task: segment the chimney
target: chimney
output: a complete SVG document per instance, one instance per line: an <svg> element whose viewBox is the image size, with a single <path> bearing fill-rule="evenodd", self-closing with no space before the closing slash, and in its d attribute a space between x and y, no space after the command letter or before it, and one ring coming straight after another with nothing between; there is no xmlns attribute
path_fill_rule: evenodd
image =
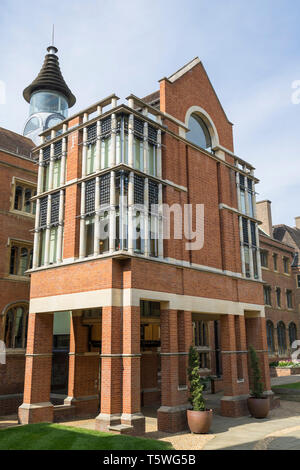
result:
<svg viewBox="0 0 300 470"><path fill-rule="evenodd" d="M271 201L269 200L263 200L265 201L260 201L256 203L257 215L257 219L261 221L262 223L261 227L263 231L267 233L270 237L273 237L272 222Z"/></svg>
<svg viewBox="0 0 300 470"><path fill-rule="evenodd" d="M296 217L295 218L295 222L296 228L300 230L300 216Z"/></svg>

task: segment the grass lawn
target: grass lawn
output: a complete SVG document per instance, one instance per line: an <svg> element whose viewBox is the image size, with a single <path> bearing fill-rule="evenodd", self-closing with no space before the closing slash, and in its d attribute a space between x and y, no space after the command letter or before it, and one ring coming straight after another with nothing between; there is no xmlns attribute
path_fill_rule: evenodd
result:
<svg viewBox="0 0 300 470"><path fill-rule="evenodd" d="M281 388L296 389L300 389L300 382L295 382L297 383L291 383L279 385L272 386L272 388Z"/></svg>
<svg viewBox="0 0 300 470"><path fill-rule="evenodd" d="M156 440L101 432L55 424L42 423L40 424L32 424L0 430L0 450L166 450L174 448L170 443Z"/></svg>

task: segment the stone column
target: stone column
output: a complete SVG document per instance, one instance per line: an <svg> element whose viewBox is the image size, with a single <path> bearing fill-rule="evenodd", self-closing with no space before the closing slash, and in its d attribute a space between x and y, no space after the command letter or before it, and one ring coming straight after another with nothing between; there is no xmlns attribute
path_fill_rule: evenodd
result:
<svg viewBox="0 0 300 470"><path fill-rule="evenodd" d="M257 223L255 227L256 231L256 238L257 248L256 253L257 259L258 275L258 279L261 280L262 280L262 274L261 263L260 250L259 237L259 233L258 226Z"/></svg>
<svg viewBox="0 0 300 470"><path fill-rule="evenodd" d="M251 232L251 224L249 218L247 222L249 241L249 251L250 269L250 275L253 280L254 278L254 269L253 254L252 247L253 247L252 243Z"/></svg>
<svg viewBox="0 0 300 470"><path fill-rule="evenodd" d="M162 178L162 155L161 136L161 130L158 130L157 135L157 176L158 178Z"/></svg>
<svg viewBox="0 0 300 470"><path fill-rule="evenodd" d="M66 165L67 147L67 140L65 136L62 140L62 147L61 166L60 181L60 185L64 185L65 184L66 174Z"/></svg>
<svg viewBox="0 0 300 470"><path fill-rule="evenodd" d="M109 167L111 167L115 166L116 162L116 128L117 124L116 119L116 114L112 114L111 117L111 143L109 157Z"/></svg>
<svg viewBox="0 0 300 470"><path fill-rule="evenodd" d="M245 340L242 320L238 320L241 328L240 337L237 342L236 333L237 327L235 323L235 315L221 315L220 325L221 331L222 368L224 391L224 395L221 401L221 414L224 416L236 417L246 415L248 414L247 404L248 392L247 381L243 380L239 380L237 364L237 354L246 354L246 347L244 351L240 349L238 343L240 343L240 348L245 347Z"/></svg>
<svg viewBox="0 0 300 470"><path fill-rule="evenodd" d="M46 224L47 224L45 236L45 250L44 265L48 265L49 263L49 259L50 239L50 233L51 213L51 195L48 195L47 208L47 220Z"/></svg>
<svg viewBox="0 0 300 470"><path fill-rule="evenodd" d="M62 255L63 235L64 214L64 190L60 190L59 212L59 222L58 229L57 250L57 262L60 263L62 262Z"/></svg>
<svg viewBox="0 0 300 470"><path fill-rule="evenodd" d="M120 425L121 421L122 405L122 365L121 342L122 318L120 307L102 307L102 340L101 363L101 392L100 414L97 416L95 426L97 430L104 431L109 431L112 426Z"/></svg>
<svg viewBox="0 0 300 470"><path fill-rule="evenodd" d="M128 253L132 254L134 251L133 228L133 216L134 208L133 210L134 202L134 173L130 172L129 176L128 187Z"/></svg>
<svg viewBox="0 0 300 470"><path fill-rule="evenodd" d="M82 154L82 177L85 177L87 172L87 133L87 129L85 126L83 129L83 135Z"/></svg>
<svg viewBox="0 0 300 470"><path fill-rule="evenodd" d="M178 352L178 335L177 310L169 310L164 308L161 312L161 406L158 410L158 430L166 432L177 432L186 429L187 425L186 416L186 411L189 406L187 402L187 391L179 389Z"/></svg>
<svg viewBox="0 0 300 470"><path fill-rule="evenodd" d="M94 256L98 256L100 252L100 200L100 178L96 176L95 187L95 223L94 228L95 232L94 239Z"/></svg>
<svg viewBox="0 0 300 470"><path fill-rule="evenodd" d="M145 177L144 194L144 205L145 209L144 214L144 252L145 256L149 256L150 249L149 242L149 190L149 179Z"/></svg>
<svg viewBox="0 0 300 470"><path fill-rule="evenodd" d="M43 167L44 169L43 162L43 151L44 150L40 149L39 154L39 161L38 176L37 191L37 195L41 194L42 193L43 179Z"/></svg>
<svg viewBox="0 0 300 470"><path fill-rule="evenodd" d="M148 124L145 120L144 124L143 137L143 161L144 171L145 173L149 173L149 158L148 139Z"/></svg>
<svg viewBox="0 0 300 470"><path fill-rule="evenodd" d="M162 185L160 182L159 187L158 202L159 208L158 229L158 256L159 258L163 258L164 254L163 239L163 215L162 211L163 197L163 192Z"/></svg>
<svg viewBox="0 0 300 470"><path fill-rule="evenodd" d="M140 347L140 307L125 306L127 307L123 307L123 406L122 410L121 423L125 425L131 426L134 428L129 432L132 434L143 434L145 431L145 419L141 411L140 369L141 358Z"/></svg>
<svg viewBox="0 0 300 470"><path fill-rule="evenodd" d="M253 280L254 276L254 271L253 258L252 245L251 234L250 221L248 218L247 223L248 232L249 244L249 256L250 272L250 276ZM246 213L249 217L250 211L248 195L248 179L249 178L245 177L245 199Z"/></svg>
<svg viewBox="0 0 300 470"><path fill-rule="evenodd" d="M51 377L52 367L52 352L53 330L53 314L37 313L29 313L26 359L24 391L23 403L19 408L19 421L23 424L42 422L53 422L53 406L50 402Z"/></svg>
<svg viewBox="0 0 300 470"><path fill-rule="evenodd" d="M76 410L75 412L76 416L87 416L91 414L95 416L99 408L99 352L88 352L88 327L83 325L81 316L76 316L73 312L71 317L70 338L69 367L68 390L68 396L63 403L75 406Z"/></svg>
<svg viewBox="0 0 300 470"><path fill-rule="evenodd" d="M96 146L95 165L95 171L98 172L101 168L101 120L97 121L97 137Z"/></svg>
<svg viewBox="0 0 300 470"><path fill-rule="evenodd" d="M245 258L243 240L243 231L242 222L242 218L243 217L239 216L239 227L240 241L240 245L241 259L242 273L243 277L246 277Z"/></svg>
<svg viewBox="0 0 300 470"><path fill-rule="evenodd" d="M109 224L109 250L112 254L116 249L116 201L115 180L115 173L113 170L110 175L111 175L110 184L110 203Z"/></svg>
<svg viewBox="0 0 300 470"><path fill-rule="evenodd" d="M35 227L34 237L33 256L33 269L37 268L39 264L39 255L40 235L39 230L40 210L40 199L36 199L36 206Z"/></svg>
<svg viewBox="0 0 300 470"><path fill-rule="evenodd" d="M129 116L128 127L128 164L130 167L134 167L134 118L133 114L130 114Z"/></svg>
<svg viewBox="0 0 300 470"><path fill-rule="evenodd" d="M79 256L80 258L84 258L86 254L85 252L86 242L85 217L84 219L85 209L85 182L81 182L81 206L80 215L81 213L80 222L80 237Z"/></svg>
<svg viewBox="0 0 300 470"><path fill-rule="evenodd" d="M53 189L53 185L54 167L54 144L51 144L50 149L50 155L49 172L49 179L48 190L49 190Z"/></svg>

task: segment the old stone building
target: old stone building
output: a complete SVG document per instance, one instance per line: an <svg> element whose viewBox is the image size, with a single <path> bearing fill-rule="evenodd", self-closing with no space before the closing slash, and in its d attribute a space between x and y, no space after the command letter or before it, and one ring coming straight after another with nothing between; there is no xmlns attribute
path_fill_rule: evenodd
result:
<svg viewBox="0 0 300 470"><path fill-rule="evenodd" d="M298 291L299 293L297 258L298 248L296 242L298 236L300 242L300 230L282 225L274 226L272 224L271 202L267 200L257 203L257 214L262 223L260 231L260 240L262 275L265 284L263 288L265 305L267 337L270 362L287 359L290 360L293 351L291 347L294 341L300 338L300 317Z"/></svg>
<svg viewBox="0 0 300 470"><path fill-rule="evenodd" d="M0 341L5 342L6 354L6 364L0 364L0 415L4 414L15 413L17 408L21 404L24 385L25 355L29 300L29 277L25 271L32 267L33 245L33 233L35 213L35 202L30 200L36 193L37 167L32 158L33 141L6 129L0 128L0 249Z"/></svg>
<svg viewBox="0 0 300 470"><path fill-rule="evenodd" d="M234 153L232 128L201 62L196 58L171 76L160 80L160 90L142 99L130 94L125 104L118 104L118 96L112 94L42 133L42 143L35 148L35 157L39 164L37 195L33 199L36 204L33 262L32 266L24 398L18 414L22 423L59 420L61 416L94 415L96 429L136 433L144 431L143 404L156 406L159 430L178 431L186 426L186 410L188 406L187 373L187 352L193 341L198 349L202 368L207 368L209 359L216 362L224 395L220 402L223 415L238 416L247 413L246 402L249 392L248 347L251 343L258 351L261 363L265 392L271 395L269 375L255 193L256 178L253 167ZM63 406L57 406L51 396L53 333L53 319L69 315L70 333L68 376L68 392ZM218 345L208 344L207 333L212 323L218 336ZM177 216L168 233L168 207Z"/></svg>

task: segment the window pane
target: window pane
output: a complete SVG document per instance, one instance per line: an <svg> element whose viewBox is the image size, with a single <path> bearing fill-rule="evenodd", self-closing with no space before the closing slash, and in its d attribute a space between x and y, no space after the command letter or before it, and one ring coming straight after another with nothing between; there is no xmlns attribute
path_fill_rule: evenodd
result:
<svg viewBox="0 0 300 470"><path fill-rule="evenodd" d="M11 249L10 266L10 274L17 274L17 267L18 253L18 249L16 246L12 246Z"/></svg>
<svg viewBox="0 0 300 470"><path fill-rule="evenodd" d="M21 186L17 186L16 189L15 194L14 209L17 210L22 210L22 202L23 188Z"/></svg>
<svg viewBox="0 0 300 470"><path fill-rule="evenodd" d="M18 274L22 276L24 275L26 270L27 270L28 260L28 252L27 248L23 248L21 249L19 267Z"/></svg>
<svg viewBox="0 0 300 470"><path fill-rule="evenodd" d="M49 263L56 263L57 259L57 243L58 227L52 227L50 230L50 237L49 256Z"/></svg>
<svg viewBox="0 0 300 470"><path fill-rule="evenodd" d="M88 145L87 152L87 174L93 173L95 170L95 160L96 148L96 144L90 144L92 145Z"/></svg>
<svg viewBox="0 0 300 470"><path fill-rule="evenodd" d="M156 147L150 144L149 145L149 173L154 176L156 176L156 170L157 166L156 157Z"/></svg>
<svg viewBox="0 0 300 470"><path fill-rule="evenodd" d="M94 217L90 217L86 219L85 218L86 232L86 256L88 256L94 254Z"/></svg>
<svg viewBox="0 0 300 470"><path fill-rule="evenodd" d="M48 164L46 165L45 165L43 173L43 191L47 191L49 187L49 164Z"/></svg>
<svg viewBox="0 0 300 470"><path fill-rule="evenodd" d="M109 221L108 212L104 212L104 213L100 215L100 254L101 254L108 251L109 249Z"/></svg>
<svg viewBox="0 0 300 470"><path fill-rule="evenodd" d="M188 125L189 129L189 132L187 132L187 140L205 149L210 150L212 145L210 135L207 127L203 120L199 116L195 115L191 115Z"/></svg>
<svg viewBox="0 0 300 470"><path fill-rule="evenodd" d="M14 333L14 347L17 348L22 348L23 346L23 336L24 316L24 310L22 307L18 307L15 311Z"/></svg>
<svg viewBox="0 0 300 470"><path fill-rule="evenodd" d="M25 192L25 211L28 213L32 212L31 211L31 203L30 201L32 194L30 189L26 189Z"/></svg>
<svg viewBox="0 0 300 470"><path fill-rule="evenodd" d="M40 266L44 265L45 249L45 239L46 231L44 230L43 229L40 233L40 244L39 261L39 266Z"/></svg>
<svg viewBox="0 0 300 470"><path fill-rule="evenodd" d="M58 159L54 161L53 170L53 187L54 189L58 187L59 187L60 183L61 164L61 161L62 160Z"/></svg>
<svg viewBox="0 0 300 470"><path fill-rule="evenodd" d="M106 138L101 141L101 169L106 168L108 167L109 163L109 154L111 142L111 140L110 138Z"/></svg>

